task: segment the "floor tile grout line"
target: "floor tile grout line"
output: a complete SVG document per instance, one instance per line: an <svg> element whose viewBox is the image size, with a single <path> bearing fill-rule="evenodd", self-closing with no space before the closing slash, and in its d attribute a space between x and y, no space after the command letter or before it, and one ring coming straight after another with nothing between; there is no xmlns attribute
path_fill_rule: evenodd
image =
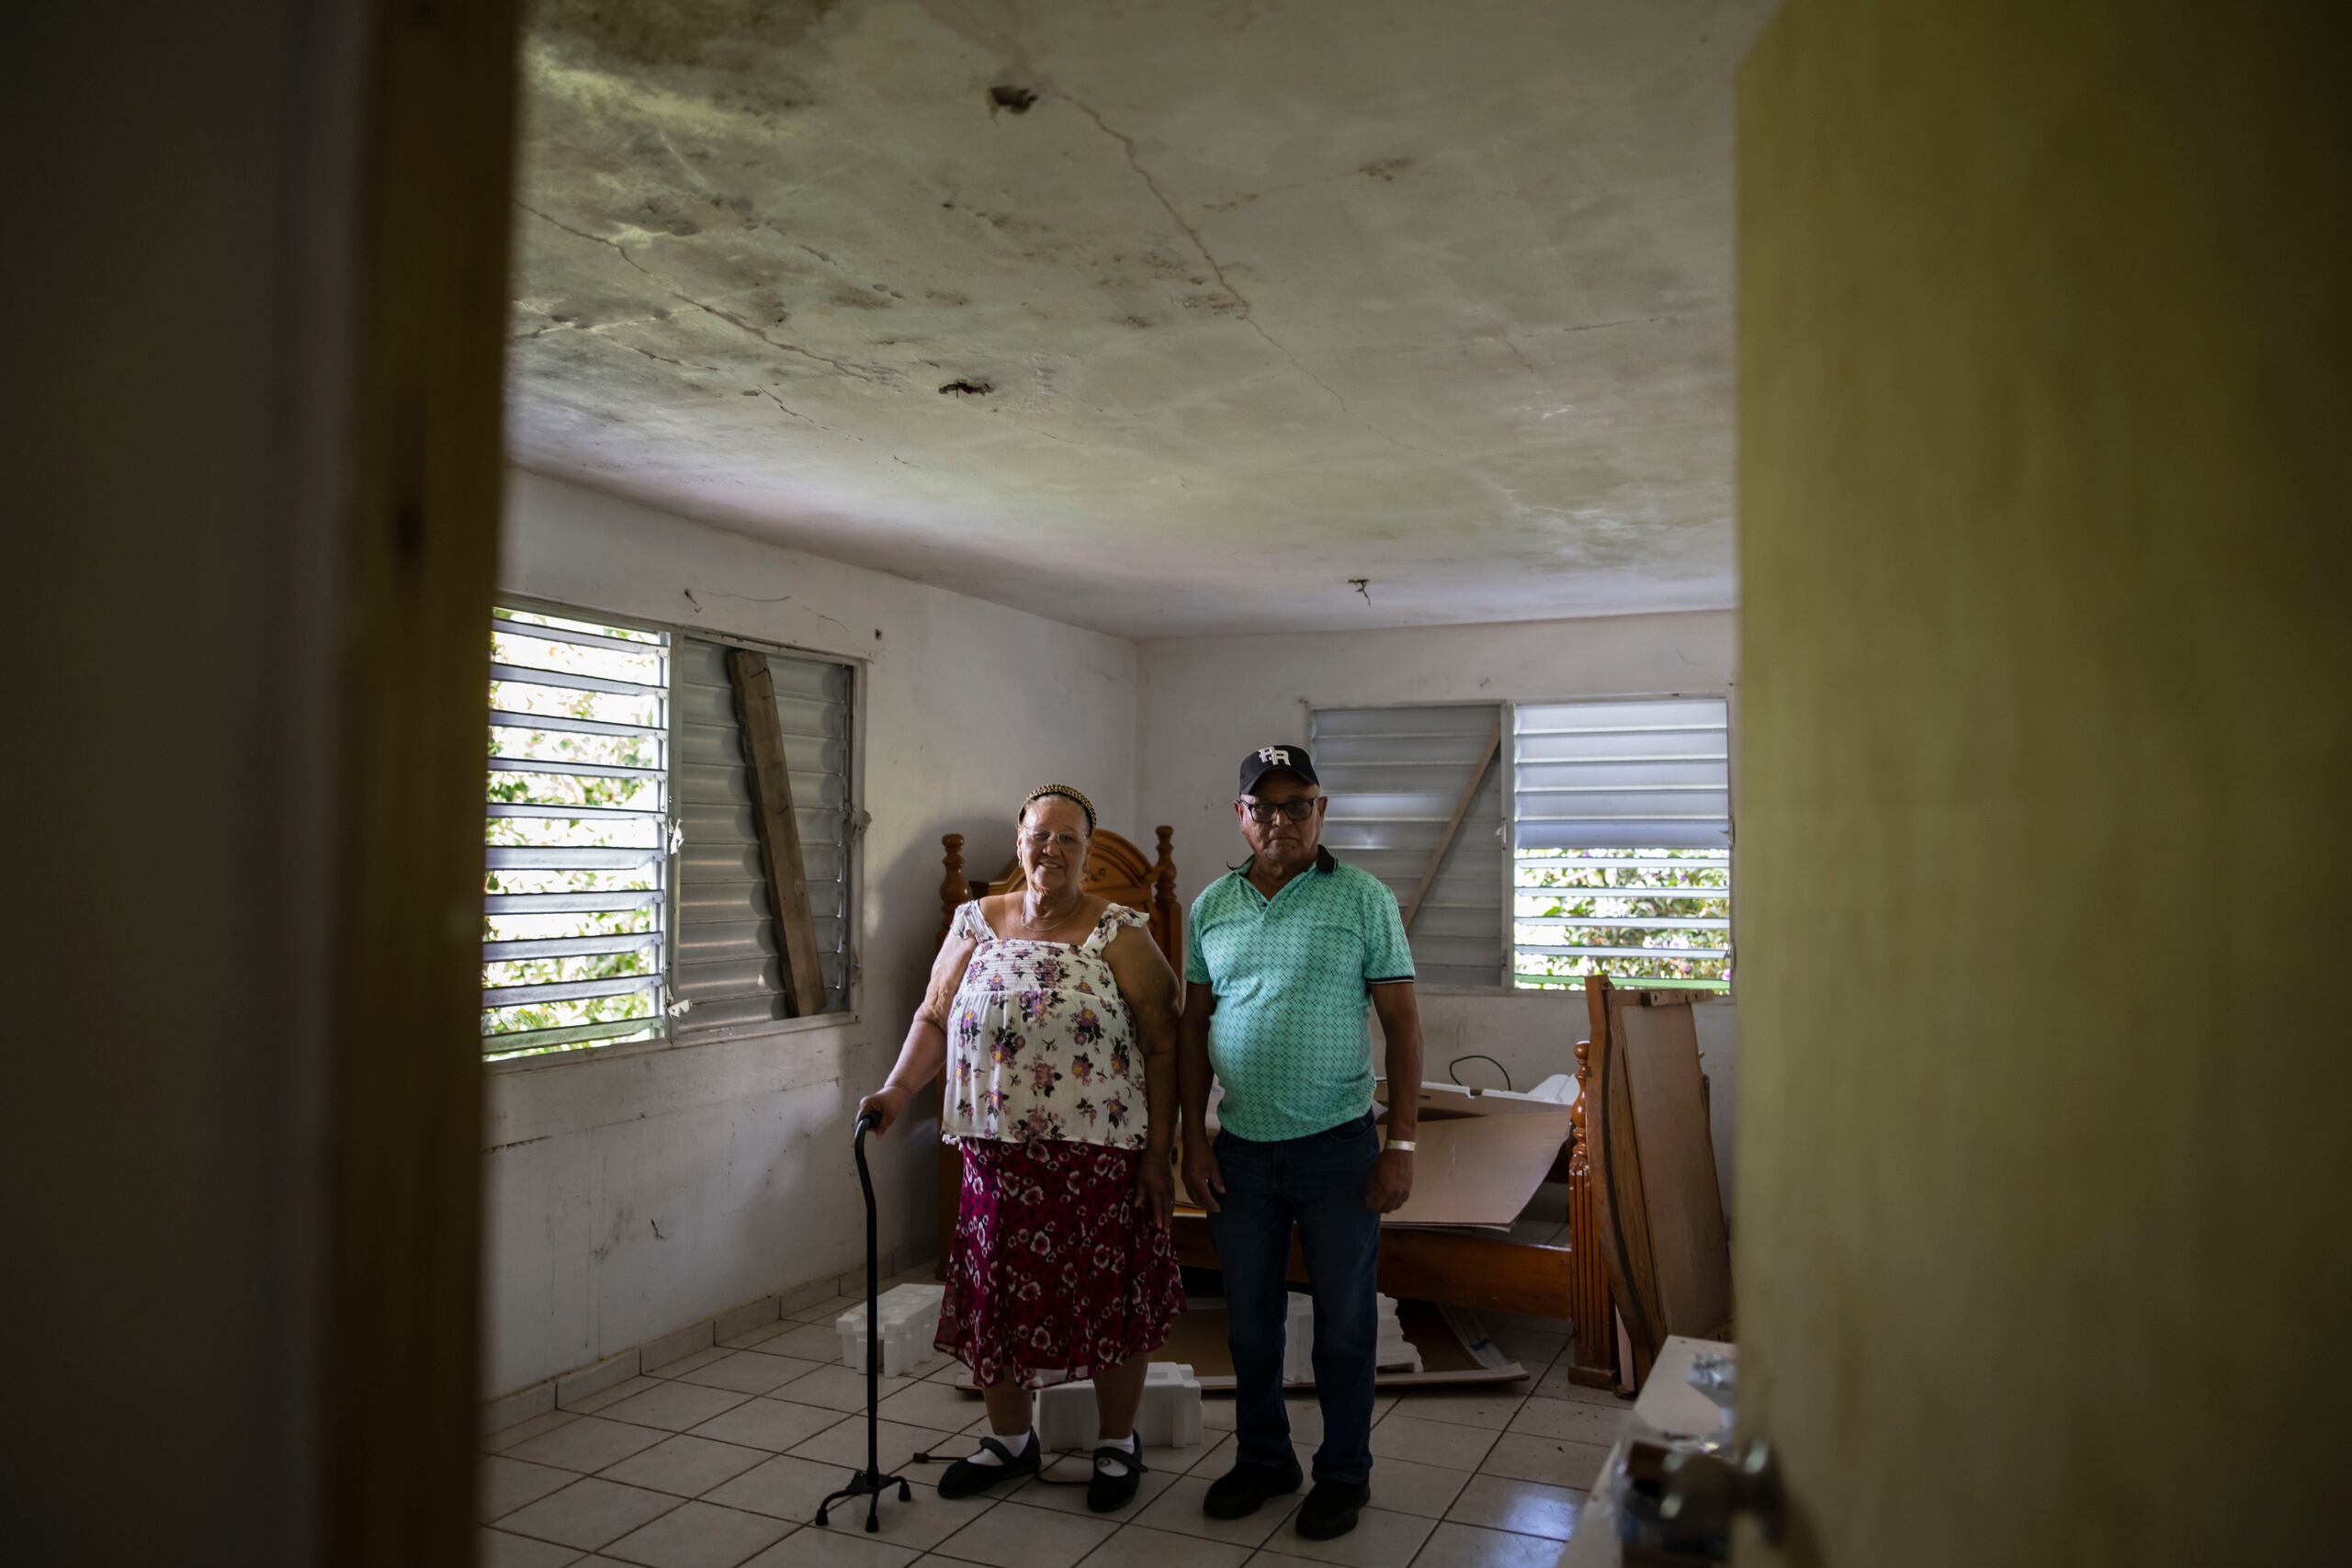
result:
<svg viewBox="0 0 2352 1568"><path fill-rule="evenodd" d="M1456 1519L1447 1517L1436 1520L1438 1524L1451 1523L1499 1534L1504 1534L1537 1541L1555 1541L1565 1546L1566 1538L1555 1538L1527 1531L1510 1529L1505 1527L1485 1524L1466 1519ZM1580 1517L1582 1510L1580 1506L1578 1512Z"/></svg>
<svg viewBox="0 0 2352 1568"><path fill-rule="evenodd" d="M842 1411L831 1406L806 1404L801 1402L781 1399L779 1394L773 1393L766 1394L754 1394L745 1395L733 1404L715 1413L701 1422L696 1423L697 1427L729 1413L754 1399L762 1398L779 1399L780 1402L793 1404L800 1408L820 1411L834 1416L838 1418L833 1424L837 1426L840 1419L849 1419L863 1416L863 1411ZM694 1428L673 1428L656 1427L641 1421L631 1421L625 1418L607 1415L601 1411L592 1412L561 1412L574 1415L576 1418L594 1418L605 1420L616 1425L629 1426L640 1430L662 1433L666 1437L701 1435ZM478 1457L504 1457L511 1450L495 1452L486 1450L479 1450ZM913 1426L917 1424L910 1422L901 1422L898 1425ZM717 1392L735 1393L739 1391L720 1390ZM706 1440L723 1441L728 1439L712 1438ZM597 1472L582 1472L578 1473L592 1474ZM822 1430L828 1431L833 1428L830 1426ZM550 1466L550 1468L569 1468L561 1466ZM789 1450L770 1450L780 1452L786 1452ZM905 1389L894 1392L906 1393ZM498 1434L494 1433L489 1435L495 1438ZM708 1385L687 1385L700 1387ZM545 1462L526 1461L525 1462ZM740 1446L758 1446L756 1445L736 1445ZM537 1439L526 1439L526 1441L533 1441ZM778 1387L790 1386L786 1384Z"/></svg>
<svg viewBox="0 0 2352 1568"><path fill-rule="evenodd" d="M605 1547L621 1540L639 1529L673 1512L690 1499L676 1498L673 1495L656 1492L652 1494L671 1501L673 1506L620 1532L600 1545L585 1549L572 1548L581 1551L583 1556L602 1554ZM526 1531L508 1528L506 1533L512 1534L561 1547L571 1548L571 1543L544 1537L533 1536ZM568 1486L548 1494L543 1497L534 1501L544 1501L560 1495L561 1491L570 1490ZM500 1517L502 1520L510 1517L523 1510L517 1509ZM581 1475L577 1479L581 1481L598 1478L593 1475ZM631 1490L649 1491L652 1489L632 1487ZM609 1483L616 1485L628 1485L624 1483Z"/></svg>
<svg viewBox="0 0 2352 1568"><path fill-rule="evenodd" d="M721 1350L733 1354L738 1354L747 1351L757 1351L758 1346L783 1336L791 1331L779 1328L776 1333L768 1337L768 1340L763 1340L752 1345L741 1346L730 1346L715 1338L711 1345L702 1348L702 1349ZM1559 1350L1555 1352L1551 1359L1542 1370L1529 1374L1527 1381L1532 1383L1540 1382L1557 1364L1561 1357L1566 1354L1574 1342L1571 1336ZM808 1318L797 1315L793 1314L780 1314L777 1319L774 1320L777 1323L794 1323L803 1327L813 1326L820 1326L828 1320L824 1317ZM569 1408L560 1403L551 1404L549 1410L538 1413L542 1416L564 1412ZM689 1351L684 1356L672 1358L670 1361L662 1364L671 1366L678 1361L690 1359L701 1351ZM661 1376L656 1371L641 1367L636 1376L650 1378ZM902 1275L890 1282L894 1284L909 1282L934 1282L925 1279L910 1281ZM481 1401L482 1404L495 1404L497 1399L514 1397L514 1395L501 1395L488 1400ZM927 1381L929 1373L922 1377L910 1378L910 1382ZM662 1378L662 1381L683 1381L682 1377ZM1521 1397L1533 1397L1536 1391L1531 1388L1528 1393ZM847 1300L852 1298L846 1296L836 1296L833 1300ZM818 1367L839 1363L826 1362L819 1362ZM508 1427L524 1424L520 1422L508 1423ZM729 1336L730 1338L741 1338L742 1335ZM1536 1332L1555 1332L1549 1330L1532 1330ZM580 1412L577 1414L594 1414L594 1412ZM538 1418L535 1416L524 1418L526 1420ZM715 1328L717 1319L712 1319L712 1323ZM789 1358L801 1360L808 1358ZM713 1357L714 1360L722 1358ZM696 1385L700 1386L717 1386L715 1385ZM744 1333L753 1332L748 1329ZM642 1347L639 1348L641 1354ZM548 1380L553 1382L559 1380Z"/></svg>
<svg viewBox="0 0 2352 1568"><path fill-rule="evenodd" d="M589 1472L571 1471L563 1466L539 1464L539 1468L564 1470L572 1479L545 1495L549 1496L567 1489L578 1480L593 1478L607 1479L612 1484L630 1486L634 1490L650 1492L670 1501L671 1506L613 1539L618 1540L676 1511L689 1501L699 1501L710 1492L736 1478L731 1476L717 1483L703 1492L684 1498L675 1494L663 1492L657 1488L639 1486L632 1483L610 1480L604 1472L625 1463L648 1450L640 1450L638 1454L633 1454L616 1461L602 1471ZM1439 1527L1447 1523L1460 1524L1466 1528L1492 1530L1497 1533L1518 1536L1530 1540L1552 1540L1555 1538L1532 1534L1464 1519L1454 1519L1448 1517L1453 1505L1449 1503L1447 1512L1434 1517L1425 1516L1411 1516L1429 1519L1430 1530L1417 1548L1407 1568L1410 1568L1410 1562L1418 1562L1422 1553L1427 1551L1430 1541L1433 1540ZM802 1444L815 1440L825 1434L837 1428L842 1421L854 1419L859 1412L843 1412L830 1406L802 1404L800 1408L822 1411L836 1417L834 1421L802 1439ZM629 1422L617 1417L605 1416L616 1425L631 1426L642 1431L661 1433L661 1438L651 1447L655 1447L673 1437L700 1435L691 1429L678 1429L650 1427L641 1422ZM1143 1526L1137 1519L1131 1518L1115 1522L1112 1532L1094 1547L1090 1549L1080 1561L1092 1557L1105 1546L1110 1544L1125 1530L1130 1529L1149 1529L1156 1527ZM799 1455L789 1450L777 1450L762 1449L758 1445L736 1444L731 1446L753 1448L767 1457L748 1467L743 1473L766 1462L768 1459L778 1457L799 1458L806 1459L811 1457ZM802 1529L815 1528L811 1522L793 1520L771 1515L758 1515L763 1517L788 1526L786 1535L776 1538L779 1541ZM990 1499L986 1506L975 1511L971 1517L957 1527L948 1539L953 1539L953 1534L960 1532L983 1515L992 1511L1003 1503L1014 1500L1007 1497ZM707 1419L716 1419L732 1410L739 1409L752 1399L765 1397L777 1398L777 1391L772 1391L766 1394L746 1394L741 1399ZM1408 1396L1395 1401L1374 1420L1375 1427L1388 1416L1400 1409L1407 1409L1408 1405ZM1487 1430L1494 1433L1497 1440L1512 1429L1509 1427L1499 1429L1474 1427L1466 1423L1448 1422L1443 1424L1459 1426L1467 1430ZM1491 1475L1494 1479L1505 1481L1523 1480L1524 1478L1506 1476L1479 1468L1467 1473L1473 1478ZM499 1516L496 1520L482 1521L482 1528L492 1528L531 1505L526 1502L519 1507ZM1270 1535L1267 1541L1249 1549L1253 1555L1275 1550L1272 1543L1273 1538ZM1221 1442L1230 1436L1229 1431L1225 1431L1214 1441L1204 1440L1203 1446L1204 1454L1215 1450L1217 1442ZM1590 1489L1567 1487L1557 1483L1536 1482L1526 1483L1556 1486L1562 1490L1581 1491L1589 1497ZM545 1540L546 1538L531 1536L521 1530L510 1530L506 1532L535 1540ZM951 1561L961 1561L938 1552L934 1546L926 1555L937 1555ZM1519 1396L1522 1408L1528 1399L1541 1396L1532 1393ZM1189 1467L1186 1471L1171 1477L1171 1481L1194 1472ZM1425 1412L1420 1412L1421 1417L1443 1421L1443 1417L1431 1416ZM505 1454L492 1455L485 1450L480 1457L506 1457ZM575 1417L598 1413L591 1412L575 1412ZM910 1380L908 1387L912 1387L923 1380ZM539 1461L518 1460L518 1463L539 1463ZM1280 1532L1280 1522L1278 1520L1274 1532L1277 1536ZM735 1510L741 1512L758 1514L758 1510ZM658 1381L673 1382L683 1381L678 1379L663 1379ZM720 1438L705 1438L708 1441L727 1441ZM735 1390L719 1390L726 1393L741 1393ZM778 1385L779 1390L789 1386L789 1380L786 1384ZM800 1402L785 1400L781 1403L797 1404ZM1196 1539L1216 1540L1219 1538L1204 1537ZM562 1542L550 1542L560 1546L569 1544ZM604 1549L600 1547L592 1551L600 1551ZM713 1503L712 1506L727 1506ZM1055 1511L1039 1508L1041 1512ZM770 1549L764 1547L759 1550L763 1551ZM1573 1401L1564 1401L1560 1403L1577 1403ZM1039 1506L1032 1504L1027 1506L1035 1507ZM652 1376L641 1372L641 1376ZM1562 1438L1561 1441L1575 1440ZM1195 1466L1200 1461L1196 1458ZM1540 1437L1544 1434L1532 1434ZM771 1542L770 1547L776 1543Z"/></svg>
<svg viewBox="0 0 2352 1568"><path fill-rule="evenodd" d="M792 1314L780 1314L775 1321L779 1323L791 1323L803 1327L820 1325L828 1320L821 1318L811 1319L797 1317ZM729 1346L714 1338L712 1345L703 1348L726 1350L729 1353L740 1353L743 1351L755 1349L757 1346L745 1346L734 1347ZM546 1415L565 1412L568 1408L559 1400L552 1401L548 1409L538 1413L538 1416L525 1417L525 1422ZM481 1405L486 1406L493 1404L503 1399L516 1397L521 1391L516 1393L492 1396L477 1402ZM700 1351L690 1351L684 1356L672 1358L670 1361L663 1363L665 1366L673 1364L677 1361L689 1359ZM658 1375L653 1371L641 1366L639 1371L635 1375L639 1377L654 1377ZM569 1372L545 1381L549 1383L560 1382L562 1377L571 1376ZM776 1334L769 1337L771 1339L782 1337L790 1330L779 1329ZM509 1422L508 1427L524 1424L524 1422ZM661 1381L682 1381L675 1378L665 1378ZM729 1337L734 1338L742 1337L741 1334ZM818 1362L819 1366L836 1363ZM626 1355L627 1351L614 1353L617 1355ZM808 1358L790 1358L800 1360ZM745 1329L745 1334L752 1331ZM642 1353L642 1346L639 1351ZM765 1343L764 1339L759 1343ZM598 1393L605 1392L598 1389ZM507 1429L503 1427L499 1430ZM593 1397L592 1395L582 1397Z"/></svg>

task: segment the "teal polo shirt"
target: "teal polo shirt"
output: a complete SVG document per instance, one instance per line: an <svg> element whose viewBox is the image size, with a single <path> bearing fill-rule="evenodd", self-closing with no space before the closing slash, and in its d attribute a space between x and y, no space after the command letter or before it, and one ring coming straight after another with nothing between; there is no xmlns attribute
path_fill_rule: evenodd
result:
<svg viewBox="0 0 2352 1568"><path fill-rule="evenodd" d="M1396 897L1381 881L1319 851L1316 867L1292 880L1271 901L1249 882L1246 865L1221 877L1202 893L1192 907L1186 970L1188 984L1210 986L1217 1002L1211 1019L1208 1053L1223 1094L1219 1123L1245 1140L1273 1141L1314 1134L1363 1114L1372 1105L1374 1080L1366 1024L1372 984L1413 980L1414 966Z"/></svg>

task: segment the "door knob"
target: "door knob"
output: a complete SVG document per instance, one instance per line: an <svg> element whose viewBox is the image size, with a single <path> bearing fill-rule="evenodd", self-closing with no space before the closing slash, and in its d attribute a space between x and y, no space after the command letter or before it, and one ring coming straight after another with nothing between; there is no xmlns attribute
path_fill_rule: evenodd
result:
<svg viewBox="0 0 2352 1568"><path fill-rule="evenodd" d="M1754 1520L1767 1544L1780 1543L1786 1518L1785 1498L1771 1446L1763 1439L1751 1439L1721 1455L1678 1451L1668 1454L1663 1464L1663 1493L1658 1517L1679 1533L1727 1538L1733 1517L1744 1515Z"/></svg>

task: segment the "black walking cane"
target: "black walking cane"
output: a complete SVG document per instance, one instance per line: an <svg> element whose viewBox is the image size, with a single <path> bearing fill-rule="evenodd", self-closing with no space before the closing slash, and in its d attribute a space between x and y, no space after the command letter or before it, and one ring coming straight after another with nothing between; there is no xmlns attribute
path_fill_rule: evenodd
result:
<svg viewBox="0 0 2352 1568"><path fill-rule="evenodd" d="M869 1111L858 1116L854 1132L854 1152L866 1212L868 1450L866 1467L854 1473L849 1485L827 1496L816 1510L815 1524L827 1525L829 1509L834 1502L864 1495L870 1499L865 1529L869 1532L878 1531L878 1495L895 1483L901 1501L911 1502L910 1485L903 1477L880 1473L878 1460L878 1404L882 1358L878 1308L878 1249L876 1204L864 1145L866 1134L879 1121L878 1113Z"/></svg>

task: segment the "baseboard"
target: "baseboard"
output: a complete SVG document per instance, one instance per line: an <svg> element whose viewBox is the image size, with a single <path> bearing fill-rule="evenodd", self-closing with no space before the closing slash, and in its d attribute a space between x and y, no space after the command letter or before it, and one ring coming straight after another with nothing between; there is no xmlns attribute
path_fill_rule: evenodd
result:
<svg viewBox="0 0 2352 1568"><path fill-rule="evenodd" d="M553 1411L671 1361L742 1336L768 1324L840 1296L861 1296L866 1285L863 1264L849 1273L830 1273L771 1295L766 1295L647 1341L639 1346L482 1401L482 1430L494 1431ZM933 1262L935 1247L928 1238L885 1251L876 1260L882 1279Z"/></svg>

